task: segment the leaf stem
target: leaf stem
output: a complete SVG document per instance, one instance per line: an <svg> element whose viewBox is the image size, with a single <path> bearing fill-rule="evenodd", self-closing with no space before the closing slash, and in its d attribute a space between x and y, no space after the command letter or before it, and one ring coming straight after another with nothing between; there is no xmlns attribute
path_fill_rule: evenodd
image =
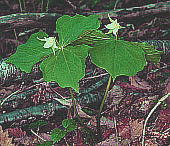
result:
<svg viewBox="0 0 170 146"><path fill-rule="evenodd" d="M70 93L72 98L73 107L74 111L74 115L76 115L76 106L75 97L74 96L71 88L69 88Z"/></svg>
<svg viewBox="0 0 170 146"><path fill-rule="evenodd" d="M107 96L110 86L112 79L112 77L110 75L108 82L104 96L104 97L100 106L99 114L100 113L101 113L105 102L107 98Z"/></svg>
<svg viewBox="0 0 170 146"><path fill-rule="evenodd" d="M111 75L110 75L106 89L104 97L100 106L99 113L100 114L101 113L105 102L107 98L107 96L110 86L112 79ZM118 37L116 33L116 40L118 40Z"/></svg>

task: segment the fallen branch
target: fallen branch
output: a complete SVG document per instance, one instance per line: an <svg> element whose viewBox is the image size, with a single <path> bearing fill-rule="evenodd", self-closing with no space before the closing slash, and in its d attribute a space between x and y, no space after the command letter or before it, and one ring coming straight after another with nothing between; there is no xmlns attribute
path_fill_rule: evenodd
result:
<svg viewBox="0 0 170 146"><path fill-rule="evenodd" d="M14 111L9 113L5 113L0 115L0 124L3 124L5 122L13 122L17 120L25 119L31 117L42 116L46 117L51 115L55 112L58 112L60 110L64 110L68 108L65 106L59 105L57 101L52 101L54 102L40 105L27 108L19 109L18 109Z"/></svg>
<svg viewBox="0 0 170 146"><path fill-rule="evenodd" d="M120 19L123 20L128 19L133 19L137 17L144 17L152 15L160 14L165 13L170 13L170 9L169 4L170 6L170 1L165 1L167 2L161 2L138 7L126 8L113 10L109 11L101 12L96 11L94 12L80 12L80 14L85 15L90 15L94 14L102 16L101 17L101 19L106 19L108 18L108 14L110 14L111 17L115 17ZM12 29L17 27L19 22L20 26L22 24L24 25L25 23L23 22L38 22L44 24L46 24L43 22L47 22L49 23L57 21L55 20L64 14L54 13L16 13L18 14L14 14L3 16L0 17L0 26L6 25L4 26L9 27ZM69 13L68 15L75 15L74 11L73 13ZM65 14L67 14L66 12Z"/></svg>

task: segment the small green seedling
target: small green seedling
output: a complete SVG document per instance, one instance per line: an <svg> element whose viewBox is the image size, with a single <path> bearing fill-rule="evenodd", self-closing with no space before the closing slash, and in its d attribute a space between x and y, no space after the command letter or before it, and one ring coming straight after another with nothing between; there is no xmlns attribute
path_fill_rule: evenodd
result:
<svg viewBox="0 0 170 146"><path fill-rule="evenodd" d="M62 125L64 128L64 130L59 128L54 129L51 134L51 140L55 143L59 142L61 139L67 135L67 133L74 131L77 127L76 122L72 119L66 119L62 121Z"/></svg>

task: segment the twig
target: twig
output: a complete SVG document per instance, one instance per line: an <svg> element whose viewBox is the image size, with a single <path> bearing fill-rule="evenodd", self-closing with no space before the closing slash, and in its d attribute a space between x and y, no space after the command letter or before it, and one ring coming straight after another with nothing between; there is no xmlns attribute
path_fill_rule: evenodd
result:
<svg viewBox="0 0 170 146"><path fill-rule="evenodd" d="M21 1L22 0L19 0L20 10L22 14L23 11Z"/></svg>
<svg viewBox="0 0 170 146"><path fill-rule="evenodd" d="M25 90L31 89L32 88L36 86L37 85L39 84L34 84L36 85L33 85L29 87L22 90L20 89L12 93L3 100L0 104L1 107L4 103L6 101L12 96L19 93L24 91Z"/></svg>
<svg viewBox="0 0 170 146"><path fill-rule="evenodd" d="M159 98L158 102L153 108L148 115L144 123L144 126L142 136L142 146L145 146L145 137L146 125L149 119L158 106L165 100L170 96L170 93L167 94L160 99Z"/></svg>
<svg viewBox="0 0 170 146"><path fill-rule="evenodd" d="M114 120L115 132L116 144L116 146L120 145L119 144L118 134L117 123L116 118L114 116Z"/></svg>
<svg viewBox="0 0 170 146"><path fill-rule="evenodd" d="M99 75L94 76L81 79L82 80L86 80L96 78L103 76L108 75L108 73L104 73Z"/></svg>
<svg viewBox="0 0 170 146"><path fill-rule="evenodd" d="M11 94L4 99L0 104L1 107L7 99L8 100L11 96L12 96L22 91L20 89L16 91Z"/></svg>
<svg viewBox="0 0 170 146"><path fill-rule="evenodd" d="M95 14L101 16L101 19L106 19L108 18L108 14L109 12L110 16L118 17L118 15L120 16L119 20L131 19L135 19L133 18L139 17L158 14L164 13L168 13L170 12L170 8L168 6L170 3L170 1L165 1L167 2L161 2L153 4L146 5L138 7L134 7L123 9L118 9L109 11L101 12L83 12L79 14L86 15L90 15ZM23 21L28 21L28 19L34 21L34 20L37 21L37 20L41 22L48 21L49 23L49 19L53 21L56 21L57 18L63 15L63 14L56 13L18 13L16 14L12 14L4 16L0 16L0 24L5 25L1 23L9 24L9 28L14 29L12 28L16 28L16 25L13 24L16 24L22 20ZM49 3L49 0L48 0L47 4L46 11L47 12ZM71 13L69 13L69 15L74 15L75 13L73 12ZM68 14L68 13L64 13L64 14ZM121 14L126 13L123 15ZM138 10L137 12L135 11ZM20 1L22 0L18 0Z"/></svg>
<svg viewBox="0 0 170 146"><path fill-rule="evenodd" d="M46 12L48 12L49 8L49 0L47 1Z"/></svg>
<svg viewBox="0 0 170 146"><path fill-rule="evenodd" d="M44 139L36 133L31 129L31 132L39 138L44 141L47 141Z"/></svg>
<svg viewBox="0 0 170 146"><path fill-rule="evenodd" d="M114 7L114 10L116 10L117 5L119 2L119 0L116 0Z"/></svg>
<svg viewBox="0 0 170 146"><path fill-rule="evenodd" d="M51 90L62 98L62 99L66 100L63 96L52 88L50 84L49 85Z"/></svg>
<svg viewBox="0 0 170 146"><path fill-rule="evenodd" d="M170 131L170 128L166 129L163 133L167 133L165 132Z"/></svg>
<svg viewBox="0 0 170 146"><path fill-rule="evenodd" d="M76 10L78 8L76 6L72 4L73 3L68 0L65 1L70 5L71 5L72 8Z"/></svg>

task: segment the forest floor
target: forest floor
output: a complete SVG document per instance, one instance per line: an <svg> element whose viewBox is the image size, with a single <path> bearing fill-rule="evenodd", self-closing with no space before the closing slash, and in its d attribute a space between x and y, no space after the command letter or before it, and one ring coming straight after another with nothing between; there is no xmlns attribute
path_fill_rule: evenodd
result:
<svg viewBox="0 0 170 146"><path fill-rule="evenodd" d="M77 129L69 133L55 145L61 146L68 145L85 146L83 145L110 146L166 146L170 146L170 96L165 97L170 91L170 15L170 1L162 0L139 0L136 4L135 0L66 0L43 0L39 1L31 0L2 0L0 3L0 98L1 102L0 113L0 146L33 146L37 145L50 146L50 134L53 129L58 127L62 129L62 121L67 118L74 118L77 123ZM43 81L42 74L38 63L34 66L32 72L28 74L21 71L14 66L5 63L5 60L10 56L15 53L18 46L26 42L30 35L42 30L51 35L55 35L55 22L58 17L67 14L75 15L76 13L85 15L99 13L103 16L102 23L107 24L109 19L104 14L105 12L110 14L115 10L113 17L117 19L126 28L120 31L118 35L128 41L144 41L155 46L155 49L163 51L160 61L156 64L148 62L144 69L133 76L119 76L112 83L102 113L100 117L96 114L99 109L107 84L108 79L108 75L106 71L94 65L91 61L90 57L87 58L86 65L86 76L80 80L80 94L74 93L77 98L77 111L79 118L73 116L72 108L64 103L60 102L56 102L55 98L66 98L71 96L68 88L62 88L56 83L52 82L48 83ZM12 14L27 13L27 16L18 16ZM162 97L167 98L161 102ZM3 99L7 100L2 105ZM34 13L41 17L35 17ZM42 144L45 140L47 144Z"/></svg>

